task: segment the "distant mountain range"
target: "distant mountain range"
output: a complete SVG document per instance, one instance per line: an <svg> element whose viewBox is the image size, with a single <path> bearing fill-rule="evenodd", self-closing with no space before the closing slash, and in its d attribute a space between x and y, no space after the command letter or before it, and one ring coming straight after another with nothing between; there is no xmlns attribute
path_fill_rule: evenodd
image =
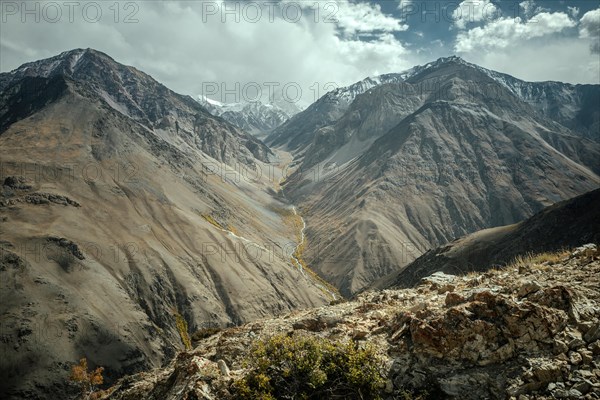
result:
<svg viewBox="0 0 600 400"><path fill-rule="evenodd" d="M278 97L273 97L269 103L265 104L258 100L257 101L236 103L222 103L199 94L198 100L206 109L214 115L219 116L243 130L259 138L264 138L272 131L281 125L294 115L301 111L295 104Z"/></svg>
<svg viewBox="0 0 600 400"><path fill-rule="evenodd" d="M310 145L315 134L321 128L327 126L340 119L357 96L377 86L392 83L413 82L419 75L433 71L447 63L456 63L479 72L510 91L521 100L527 102L539 113L568 127L592 140L600 142L600 86L588 84L575 85L549 81L545 82L527 82L508 75L487 69L468 62L459 57L454 56L439 59L422 66L417 66L403 72L370 77L349 86L339 88L327 93L303 112L274 131L266 141L273 146L284 146L298 153ZM435 81L420 81L417 89L421 92L432 93L437 91ZM498 85L492 84L488 91L496 90Z"/></svg>

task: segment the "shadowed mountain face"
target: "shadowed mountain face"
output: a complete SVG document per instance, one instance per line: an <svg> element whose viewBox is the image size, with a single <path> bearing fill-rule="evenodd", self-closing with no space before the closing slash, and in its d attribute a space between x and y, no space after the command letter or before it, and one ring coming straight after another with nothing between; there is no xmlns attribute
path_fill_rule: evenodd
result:
<svg viewBox="0 0 600 400"><path fill-rule="evenodd" d="M584 243L596 243L600 241L600 189L582 195L550 206L524 221L511 225L482 230L455 240L446 245L427 252L409 265L377 281L371 288L380 289L392 287L409 287L418 284L421 279L439 271L450 274L463 274L474 271L485 271L495 267L506 265L520 255L557 251Z"/></svg>
<svg viewBox="0 0 600 400"><path fill-rule="evenodd" d="M308 252L306 258L310 265L347 295L355 293L377 279L409 263L426 250L480 229L515 223L554 203L597 188L600 182L600 145L542 114L485 70L451 57L415 70L400 83L381 84L360 94L336 121L315 131L299 167L287 180L286 193L296 204L300 204L307 221Z"/></svg>
<svg viewBox="0 0 600 400"><path fill-rule="evenodd" d="M1 325L0 398L64 398L74 389L66 386L69 364L85 356L92 365L104 365L109 381L124 374L162 365L184 346L186 335L202 328L233 325L294 309L325 304L330 298L318 284L295 268L290 259L299 235L297 226L288 222L292 207L275 198L273 189L281 174L276 165L264 163L275 157L264 144L203 109L193 99L173 93L143 73L117 63L104 54L89 50L77 50L24 66L15 71L0 75L0 225L0 307Z"/></svg>

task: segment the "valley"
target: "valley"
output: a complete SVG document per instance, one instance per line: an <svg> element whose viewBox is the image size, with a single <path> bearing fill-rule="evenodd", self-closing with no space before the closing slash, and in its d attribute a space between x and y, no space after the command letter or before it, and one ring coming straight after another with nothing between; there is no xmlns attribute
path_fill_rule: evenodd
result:
<svg viewBox="0 0 600 400"><path fill-rule="evenodd" d="M510 369L524 366L512 356L523 350L547 359L551 346L539 346L514 329L521 322L510 320L494 325L497 335L482 345L487 358L473 356L466 337L489 322L486 315L508 305L527 323L539 326L518 311L529 293L558 293L553 281L562 281L576 297L570 304L545 304L542 294L533 294L527 308L542 319L560 309L559 318L538 341L562 348L557 335L595 336L598 296L556 272L523 296L524 277L533 279L554 265L580 281L598 268L597 249L590 250L590 261L570 250L599 241L598 188L600 184L600 141L597 136L600 102L600 85L573 85L556 82L527 82L472 64L458 57L446 57L396 73L376 76L330 91L305 109L288 107L272 98L268 103L228 104L176 93L143 72L94 49L76 49L0 74L0 311L1 321L0 397L9 399L75 396L76 388L67 380L72 363L84 356L91 366L104 366L105 388L114 385L106 398L178 398L179 382L198 398L215 399L221 383L229 394L232 382L224 372L211 385L181 369L200 347L203 366L225 359L241 377L251 337L305 331L358 343L371 338L387 361L389 399L406 386L420 391L428 385L418 373L402 379L402 372L414 367L436 376L432 386L449 396L469 398L470 380L486 375L485 394L548 384L559 380L534 380L503 369L498 382L485 366L511 360ZM462 321L465 337L455 337L454 354L438 356L442 345L427 333L444 331L455 317ZM564 252L554 263L532 259L524 271L512 263L533 253ZM572 348L586 357L597 350L597 338ZM433 276L452 280L453 289L443 291ZM464 298L457 309L451 303L454 289ZM450 372L456 363L468 364L458 377ZM569 319L571 307L585 307L585 313ZM434 359L443 364L437 372L427 370ZM189 386L202 385L205 398ZM466 322L475 309L478 322ZM509 280L500 288L501 276Z"/></svg>

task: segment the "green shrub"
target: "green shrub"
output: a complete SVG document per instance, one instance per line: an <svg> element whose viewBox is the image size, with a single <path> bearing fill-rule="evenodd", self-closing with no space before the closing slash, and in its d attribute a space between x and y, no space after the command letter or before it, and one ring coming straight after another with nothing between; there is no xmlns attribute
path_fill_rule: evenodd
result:
<svg viewBox="0 0 600 400"><path fill-rule="evenodd" d="M235 397L239 399L260 399L264 400L283 399L378 399L384 382L382 375L382 363L372 347L361 348L354 342L336 342L317 337L300 335L292 336L278 335L257 343L249 355L246 362L249 370L243 377L234 383Z"/></svg>

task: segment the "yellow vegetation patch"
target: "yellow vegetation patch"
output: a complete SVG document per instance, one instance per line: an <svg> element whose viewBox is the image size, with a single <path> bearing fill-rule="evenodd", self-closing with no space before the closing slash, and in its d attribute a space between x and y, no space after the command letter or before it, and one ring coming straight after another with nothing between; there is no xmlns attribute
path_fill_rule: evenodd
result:
<svg viewBox="0 0 600 400"><path fill-rule="evenodd" d="M176 311L178 310L173 309L173 314L175 318L176 322L176 327L179 333L182 342L186 350L190 350L192 347L188 332L188 326L187 322L183 316Z"/></svg>
<svg viewBox="0 0 600 400"><path fill-rule="evenodd" d="M216 221L213 217L207 214L201 214L201 215L206 221L210 223L214 226L220 229L225 230L223 226Z"/></svg>
<svg viewBox="0 0 600 400"><path fill-rule="evenodd" d="M517 256L506 268L516 268L528 266L539 266L546 263L549 264L555 264L561 261L570 254L569 251L563 250L553 252L547 252L535 254L533 253L529 253L522 255Z"/></svg>
<svg viewBox="0 0 600 400"><path fill-rule="evenodd" d="M267 206L268 210L277 214L283 218L291 216L293 216L293 210L289 208L278 207L271 205Z"/></svg>
<svg viewBox="0 0 600 400"><path fill-rule="evenodd" d="M337 298L343 298L337 289L328 282L321 277L306 264L302 257L302 252L304 245L300 245L296 250L293 255L291 259L292 264L295 264L297 259L304 271L310 275L312 279L316 281L326 288L330 292L335 294Z"/></svg>

